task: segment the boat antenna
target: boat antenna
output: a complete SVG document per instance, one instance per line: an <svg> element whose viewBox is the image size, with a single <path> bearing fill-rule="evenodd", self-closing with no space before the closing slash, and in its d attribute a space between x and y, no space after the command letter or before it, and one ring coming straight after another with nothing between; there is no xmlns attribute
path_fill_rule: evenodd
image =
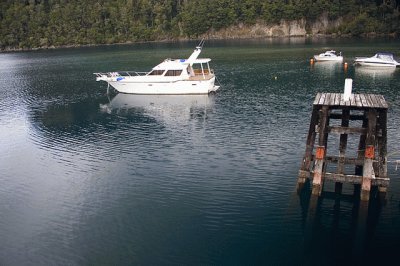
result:
<svg viewBox="0 0 400 266"><path fill-rule="evenodd" d="M204 44L205 40L203 37L202 39L199 44L198 44L196 48L198 48L202 49L202 48Z"/></svg>

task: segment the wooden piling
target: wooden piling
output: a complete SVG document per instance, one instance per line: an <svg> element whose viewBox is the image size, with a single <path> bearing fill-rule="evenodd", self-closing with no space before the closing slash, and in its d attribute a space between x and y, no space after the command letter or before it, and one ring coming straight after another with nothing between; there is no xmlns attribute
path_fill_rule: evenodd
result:
<svg viewBox="0 0 400 266"><path fill-rule="evenodd" d="M349 183L355 185L355 191L360 191L360 200L369 201L371 186L377 186L380 193L384 195L389 184L389 179L387 175L387 113L388 105L382 95L368 94L352 94L349 100L345 101L343 94L335 93L318 93L315 97L303 160L298 174L298 190L300 190L307 179L312 179L312 195L321 195L325 181L335 181L335 193L341 193L343 183ZM356 158L349 158L346 154L349 134L359 136L358 150ZM328 155L328 137L331 134L339 134L339 156ZM345 165L355 165L355 174L345 173ZM336 172L332 173L326 171L328 164L337 164ZM330 120L341 120L340 126L330 126ZM362 120L362 127L352 126L352 121ZM316 146L314 154L314 146Z"/></svg>

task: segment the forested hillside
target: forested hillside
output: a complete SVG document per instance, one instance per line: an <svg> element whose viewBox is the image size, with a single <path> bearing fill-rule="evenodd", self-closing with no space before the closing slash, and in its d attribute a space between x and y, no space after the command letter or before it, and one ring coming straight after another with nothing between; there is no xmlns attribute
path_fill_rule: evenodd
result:
<svg viewBox="0 0 400 266"><path fill-rule="evenodd" d="M365 33L373 33L396 34L400 33L399 0L241 0L126 0L0 0L0 49L47 47L67 45L102 44L178 38L193 38L212 30L216 31L240 23L250 25L261 22L267 25L279 24L282 20L290 21L304 18L311 22L323 14L327 15L330 19L343 18L343 22L338 28L333 28L329 31L341 34L361 35Z"/></svg>

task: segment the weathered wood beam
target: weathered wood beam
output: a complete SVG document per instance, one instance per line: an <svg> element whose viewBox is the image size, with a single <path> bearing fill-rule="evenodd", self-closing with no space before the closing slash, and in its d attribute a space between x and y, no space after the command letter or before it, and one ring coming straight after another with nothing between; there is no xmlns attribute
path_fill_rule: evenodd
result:
<svg viewBox="0 0 400 266"><path fill-rule="evenodd" d="M375 141L376 131L377 113L376 109L368 109L368 127L366 139L365 143L366 147L364 156L363 175L361 187L361 201L368 201L369 199L371 187L371 181L375 176L373 165L373 161L375 158Z"/></svg>
<svg viewBox="0 0 400 266"><path fill-rule="evenodd" d="M329 126L328 129L328 133L341 134L358 134L365 135L366 133L366 129L364 128L353 128L341 126Z"/></svg>

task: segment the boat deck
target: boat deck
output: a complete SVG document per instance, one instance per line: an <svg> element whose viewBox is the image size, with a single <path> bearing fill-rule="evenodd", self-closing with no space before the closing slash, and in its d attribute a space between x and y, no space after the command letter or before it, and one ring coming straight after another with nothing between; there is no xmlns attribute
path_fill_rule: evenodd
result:
<svg viewBox="0 0 400 266"><path fill-rule="evenodd" d="M340 93L319 93L316 95L313 105L324 105L332 107L336 107L335 106L339 108L343 107L362 108L372 108L387 109L388 105L382 95L368 94L352 94L349 101L344 101L344 95Z"/></svg>
<svg viewBox="0 0 400 266"><path fill-rule="evenodd" d="M209 80L215 76L212 74L207 74L209 75L205 75L203 78L203 75L200 75L192 76L188 79L192 81L208 80Z"/></svg>

